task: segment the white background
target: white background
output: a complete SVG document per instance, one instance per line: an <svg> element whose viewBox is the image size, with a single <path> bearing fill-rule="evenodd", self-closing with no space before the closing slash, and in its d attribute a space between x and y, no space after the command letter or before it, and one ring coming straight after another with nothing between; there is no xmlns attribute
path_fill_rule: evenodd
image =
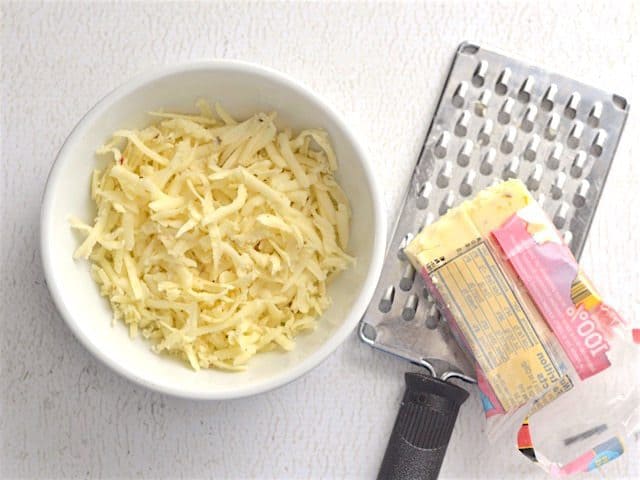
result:
<svg viewBox="0 0 640 480"><path fill-rule="evenodd" d="M377 471L403 390L403 373L412 366L361 344L355 334L322 365L303 378L274 392L238 401L199 403L175 399L149 392L121 378L93 359L77 342L54 309L45 286L37 248L39 204L47 173L63 140L82 115L109 90L151 66L201 58L237 58L265 64L296 77L329 100L360 135L379 174L390 221L418 153L455 48L462 39L495 46L624 95L632 101L631 113L583 257L584 266L625 317L640 316L640 215L637 202L640 185L640 119L634 87L640 88L640 7L625 2L440 2L424 4L330 3L238 3L162 4L150 2L124 3L0 3L2 32L0 192L2 219L0 231L0 478L100 477L117 478L373 478ZM490 448L482 439L479 400L473 395L462 409L442 472L442 478L544 478L544 473L515 452L507 441ZM640 478L640 449L633 443L625 456L602 470L606 477Z"/></svg>

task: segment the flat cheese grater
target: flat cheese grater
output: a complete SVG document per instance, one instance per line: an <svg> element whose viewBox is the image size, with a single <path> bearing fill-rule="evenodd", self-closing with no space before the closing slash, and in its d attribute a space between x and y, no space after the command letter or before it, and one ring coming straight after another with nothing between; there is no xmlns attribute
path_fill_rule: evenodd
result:
<svg viewBox="0 0 640 480"><path fill-rule="evenodd" d="M577 258L581 253L628 114L629 106L624 98L473 44L463 43L458 48L408 188L373 299L361 323L359 332L363 341L378 349L397 355L427 369L431 375L407 373L405 393L379 474L380 479L414 478L435 479L438 475L460 406L468 396L467 391L447 381L454 378L475 383L474 369L453 338L416 272L404 256L403 250L417 232L466 198L495 182L510 178L521 178L552 220Z"/></svg>

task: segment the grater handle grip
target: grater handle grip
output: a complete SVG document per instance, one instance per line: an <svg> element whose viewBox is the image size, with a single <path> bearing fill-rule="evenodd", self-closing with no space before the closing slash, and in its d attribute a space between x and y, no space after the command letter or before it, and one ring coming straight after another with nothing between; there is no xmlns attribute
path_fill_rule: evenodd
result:
<svg viewBox="0 0 640 480"><path fill-rule="evenodd" d="M467 391L455 385L424 374L414 373L405 373L406 389L385 454L378 476L378 480L433 480L437 479L457 417L459 409L469 395Z"/></svg>

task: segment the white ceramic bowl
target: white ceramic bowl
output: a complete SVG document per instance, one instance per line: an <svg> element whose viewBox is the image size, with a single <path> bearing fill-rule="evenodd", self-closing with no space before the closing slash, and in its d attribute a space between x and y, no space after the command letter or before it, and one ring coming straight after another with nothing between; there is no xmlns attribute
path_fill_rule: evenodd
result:
<svg viewBox="0 0 640 480"><path fill-rule="evenodd" d="M207 61L166 68L137 77L110 93L82 118L62 147L52 168L45 191L41 214L41 252L47 283L58 309L78 339L97 357L120 374L151 389L178 396L201 399L222 399L246 396L276 388L300 376L320 363L350 334L362 316L371 297L381 270L386 238L386 223L375 178L364 152L351 131L333 110L315 94L283 74L251 64L233 61ZM289 353L271 352L254 356L246 373L228 373L211 370L195 372L175 360L154 354L143 339L131 341L123 324L112 325L110 307L90 278L88 261L73 261L72 255L79 242L78 236L69 228L67 217L72 213L87 221L92 221L94 212L89 192L90 175L96 165L94 151L117 129L144 126L152 120L145 112L163 108L167 110L192 111L196 100L201 97L221 101L227 110L241 118L259 111L277 111L279 127L289 126L297 130L307 127L319 127L328 131L339 161L338 179L350 200L353 211L349 251L357 257L357 265L340 275L329 289L333 304L318 321L317 331L297 337L295 350Z"/></svg>

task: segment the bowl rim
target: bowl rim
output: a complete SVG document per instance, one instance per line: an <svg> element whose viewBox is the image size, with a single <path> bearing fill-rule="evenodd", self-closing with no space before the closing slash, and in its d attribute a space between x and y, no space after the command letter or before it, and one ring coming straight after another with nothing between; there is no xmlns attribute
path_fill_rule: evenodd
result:
<svg viewBox="0 0 640 480"><path fill-rule="evenodd" d="M284 73L268 67L240 60L216 59L194 61L168 66L156 67L133 77L108 93L100 100L79 120L63 143L54 160L46 181L40 210L40 252L46 283L57 310L76 338L92 355L118 374L135 383L151 390L176 397L199 400L220 400L247 397L281 387L302 376L320 364L343 343L362 318L372 297L381 273L385 253L387 225L379 186L366 152L354 133L328 102L303 84ZM111 104L133 91L163 77L199 70L219 71L230 70L269 78L313 101L327 113L330 120L345 136L354 148L364 171L364 175L371 193L374 222L372 232L374 236L371 261L363 284L348 313L339 327L314 353L292 367L263 381L222 391L211 390L191 391L186 392L173 386L159 384L135 374L124 365L105 353L84 334L77 321L66 307L61 285L57 283L52 262L53 254L47 243L50 237L49 220L52 214L52 202L61 176L63 161L88 124L100 116Z"/></svg>

